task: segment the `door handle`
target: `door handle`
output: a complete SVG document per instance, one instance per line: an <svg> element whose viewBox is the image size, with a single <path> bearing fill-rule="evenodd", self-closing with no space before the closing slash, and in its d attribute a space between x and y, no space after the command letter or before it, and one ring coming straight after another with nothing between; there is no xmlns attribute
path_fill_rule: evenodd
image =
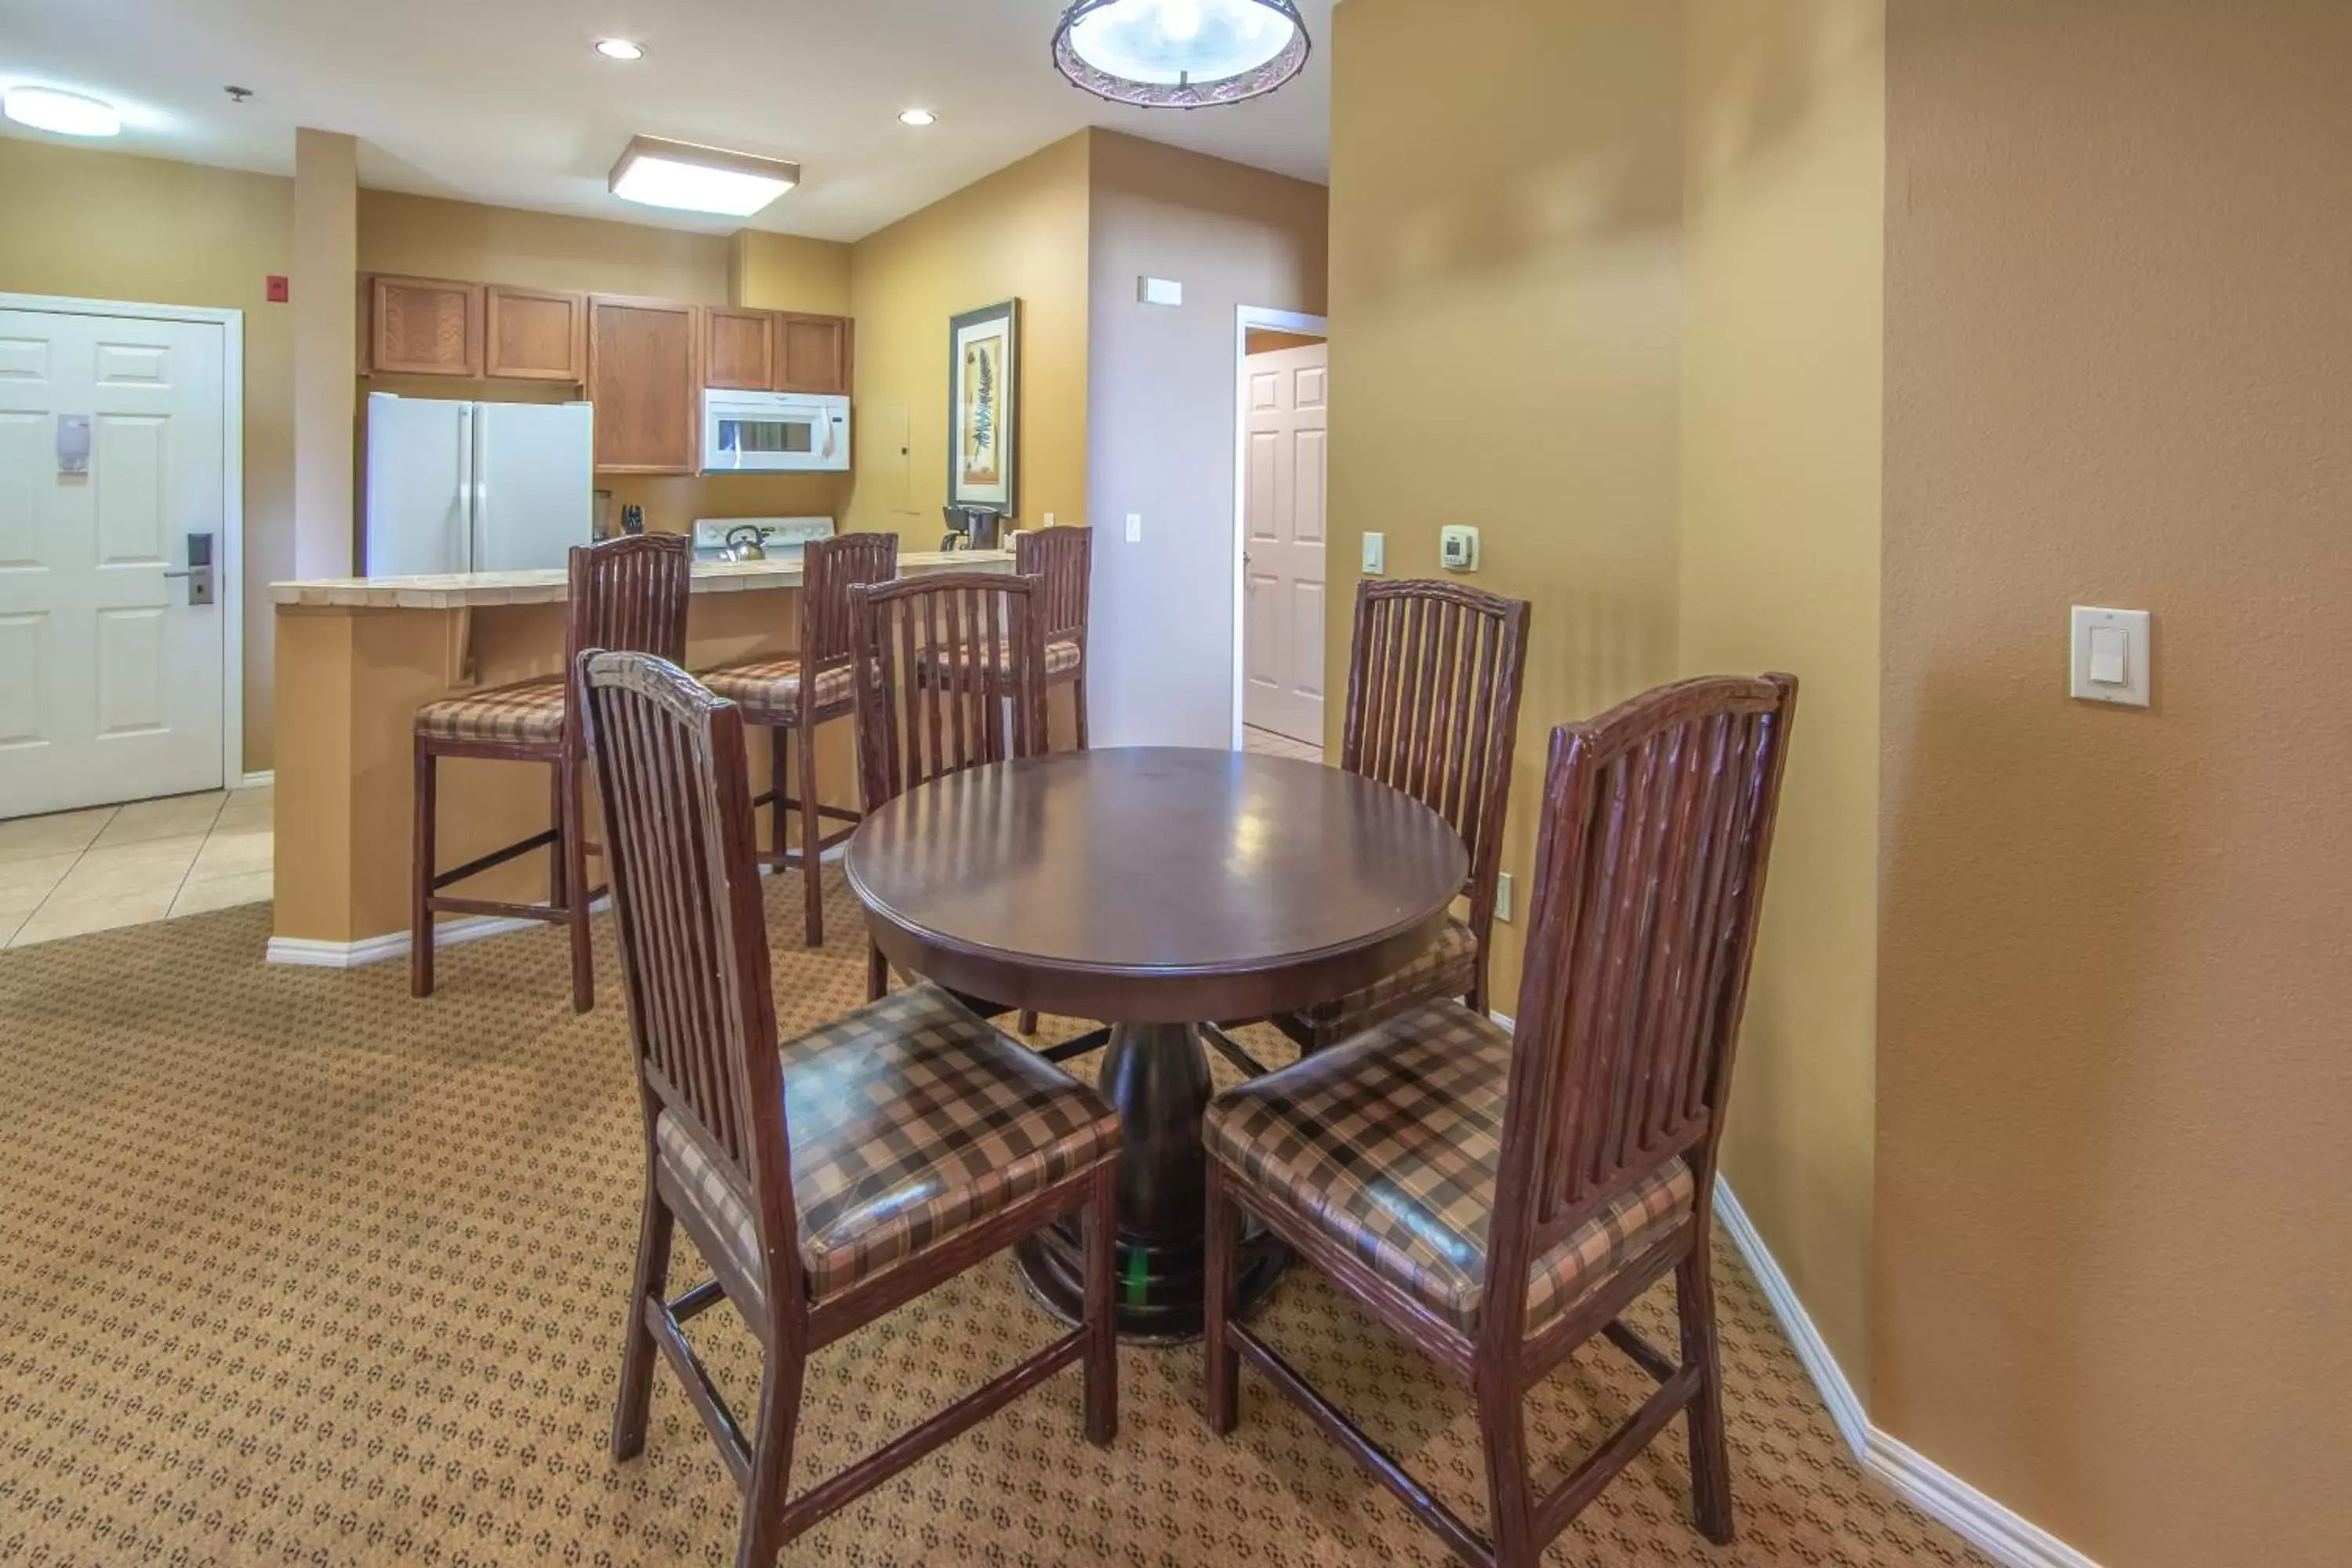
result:
<svg viewBox="0 0 2352 1568"><path fill-rule="evenodd" d="M212 561L214 536L211 532L191 532L186 536L189 568L184 571L166 570L163 575L168 579L184 579L188 581L187 604L195 606L210 605L215 602L215 568Z"/></svg>

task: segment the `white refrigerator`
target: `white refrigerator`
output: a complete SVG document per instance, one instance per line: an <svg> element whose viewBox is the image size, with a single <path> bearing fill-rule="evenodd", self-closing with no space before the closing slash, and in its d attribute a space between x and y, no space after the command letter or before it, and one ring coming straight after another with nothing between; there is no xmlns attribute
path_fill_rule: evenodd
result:
<svg viewBox="0 0 2352 1568"><path fill-rule="evenodd" d="M369 577L467 573L564 566L571 546L591 542L593 530L593 408L589 403L520 404L416 398L375 392L367 398L362 561Z"/></svg>

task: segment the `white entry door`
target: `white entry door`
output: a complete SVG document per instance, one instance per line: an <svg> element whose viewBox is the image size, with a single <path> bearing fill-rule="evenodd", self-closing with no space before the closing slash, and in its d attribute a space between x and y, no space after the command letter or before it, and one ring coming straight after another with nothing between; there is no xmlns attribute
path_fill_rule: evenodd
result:
<svg viewBox="0 0 2352 1568"><path fill-rule="evenodd" d="M226 636L224 325L57 310L0 310L0 818L222 787ZM208 594L202 574L188 576L192 555L213 563Z"/></svg>
<svg viewBox="0 0 2352 1568"><path fill-rule="evenodd" d="M1323 743L1326 587L1326 488L1328 426L1328 347L1318 344L1247 356L1245 382L1250 413L1244 535L1245 624L1244 640L1244 722L1315 745Z"/></svg>

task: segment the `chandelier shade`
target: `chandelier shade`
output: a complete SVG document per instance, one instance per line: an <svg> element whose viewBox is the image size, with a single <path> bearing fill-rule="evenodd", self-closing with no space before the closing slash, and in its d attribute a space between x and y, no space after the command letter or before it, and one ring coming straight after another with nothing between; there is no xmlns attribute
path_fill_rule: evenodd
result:
<svg viewBox="0 0 2352 1568"><path fill-rule="evenodd" d="M1143 107L1196 108L1243 101L1275 90L1300 74L1312 47L1295 0L1076 0L1063 16L1052 40L1055 68L1075 85L1107 100Z"/></svg>

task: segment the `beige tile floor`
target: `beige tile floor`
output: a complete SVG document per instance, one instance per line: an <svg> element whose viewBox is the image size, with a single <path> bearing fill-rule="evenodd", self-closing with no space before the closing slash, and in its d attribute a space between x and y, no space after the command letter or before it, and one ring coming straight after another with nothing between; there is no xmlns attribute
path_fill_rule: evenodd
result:
<svg viewBox="0 0 2352 1568"><path fill-rule="evenodd" d="M230 792L213 792L0 822L0 947L20 947L54 939L268 900L272 896L273 832L271 789L266 785Z"/></svg>
<svg viewBox="0 0 2352 1568"><path fill-rule="evenodd" d="M1252 752L1289 757L1320 763L1323 759L1322 749L1272 731L1245 725L1244 750Z"/></svg>

